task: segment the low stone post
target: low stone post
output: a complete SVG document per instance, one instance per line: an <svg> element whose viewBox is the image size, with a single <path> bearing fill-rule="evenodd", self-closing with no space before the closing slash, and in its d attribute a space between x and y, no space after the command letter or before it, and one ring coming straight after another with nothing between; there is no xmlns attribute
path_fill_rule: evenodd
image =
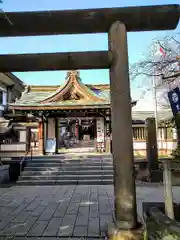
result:
<svg viewBox="0 0 180 240"><path fill-rule="evenodd" d="M174 215L173 200L172 188L171 169L171 160L163 160L163 174L164 190L164 194L165 208L165 212L168 217L172 219L174 219Z"/></svg>
<svg viewBox="0 0 180 240"><path fill-rule="evenodd" d="M146 138L146 147L147 157L148 167L151 174L152 170L157 170L158 168L158 151L157 140L156 131L155 118L147 118L146 121L146 133L147 131Z"/></svg>

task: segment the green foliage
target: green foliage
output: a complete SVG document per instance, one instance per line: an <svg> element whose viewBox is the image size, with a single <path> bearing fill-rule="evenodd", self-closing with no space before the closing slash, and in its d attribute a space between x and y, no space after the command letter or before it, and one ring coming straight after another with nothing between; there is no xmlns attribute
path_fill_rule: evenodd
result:
<svg viewBox="0 0 180 240"><path fill-rule="evenodd" d="M176 149L173 150L171 154L174 159L179 159L180 161L180 144L178 144L176 148Z"/></svg>
<svg viewBox="0 0 180 240"><path fill-rule="evenodd" d="M174 119L176 126L180 128L180 113L176 114L176 115Z"/></svg>

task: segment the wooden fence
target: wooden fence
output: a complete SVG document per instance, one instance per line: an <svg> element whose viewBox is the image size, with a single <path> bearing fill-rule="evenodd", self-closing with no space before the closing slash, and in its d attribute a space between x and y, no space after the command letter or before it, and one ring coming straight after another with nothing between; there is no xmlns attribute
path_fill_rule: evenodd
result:
<svg viewBox="0 0 180 240"><path fill-rule="evenodd" d="M144 140L145 142L146 138L146 133L147 133L145 125L133 125L133 140L138 140L136 141L141 140L139 141ZM160 127L162 128L158 128L158 137L157 135L158 140L173 140L174 137L173 136L174 132L173 134L173 129L171 128L164 128Z"/></svg>

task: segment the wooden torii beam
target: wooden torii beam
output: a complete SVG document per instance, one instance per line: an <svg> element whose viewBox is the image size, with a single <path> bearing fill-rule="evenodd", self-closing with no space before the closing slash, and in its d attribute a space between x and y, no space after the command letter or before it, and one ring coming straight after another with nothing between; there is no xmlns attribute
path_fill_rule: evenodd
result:
<svg viewBox="0 0 180 240"><path fill-rule="evenodd" d="M108 32L109 28L116 20L124 23L127 31L143 31L162 30L173 29L177 26L179 18L179 5L173 5L140 6L136 7L110 8L98 9L74 10L28 12L0 12L0 37L17 36L29 36L44 35L69 34L92 33L99 33Z"/></svg>
<svg viewBox="0 0 180 240"><path fill-rule="evenodd" d="M0 55L0 72L15 72L36 71L53 70L86 69L107 69L110 67L110 63L111 59L109 51L99 51L93 52L79 52L57 53L43 53L37 54L16 54Z"/></svg>

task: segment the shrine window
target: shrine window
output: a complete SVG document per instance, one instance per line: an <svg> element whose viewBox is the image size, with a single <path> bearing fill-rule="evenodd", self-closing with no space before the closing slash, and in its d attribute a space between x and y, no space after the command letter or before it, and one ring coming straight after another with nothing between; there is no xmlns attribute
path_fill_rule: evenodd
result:
<svg viewBox="0 0 180 240"><path fill-rule="evenodd" d="M38 129L36 128L31 128L31 146L32 146L36 147L39 140L39 136Z"/></svg>

